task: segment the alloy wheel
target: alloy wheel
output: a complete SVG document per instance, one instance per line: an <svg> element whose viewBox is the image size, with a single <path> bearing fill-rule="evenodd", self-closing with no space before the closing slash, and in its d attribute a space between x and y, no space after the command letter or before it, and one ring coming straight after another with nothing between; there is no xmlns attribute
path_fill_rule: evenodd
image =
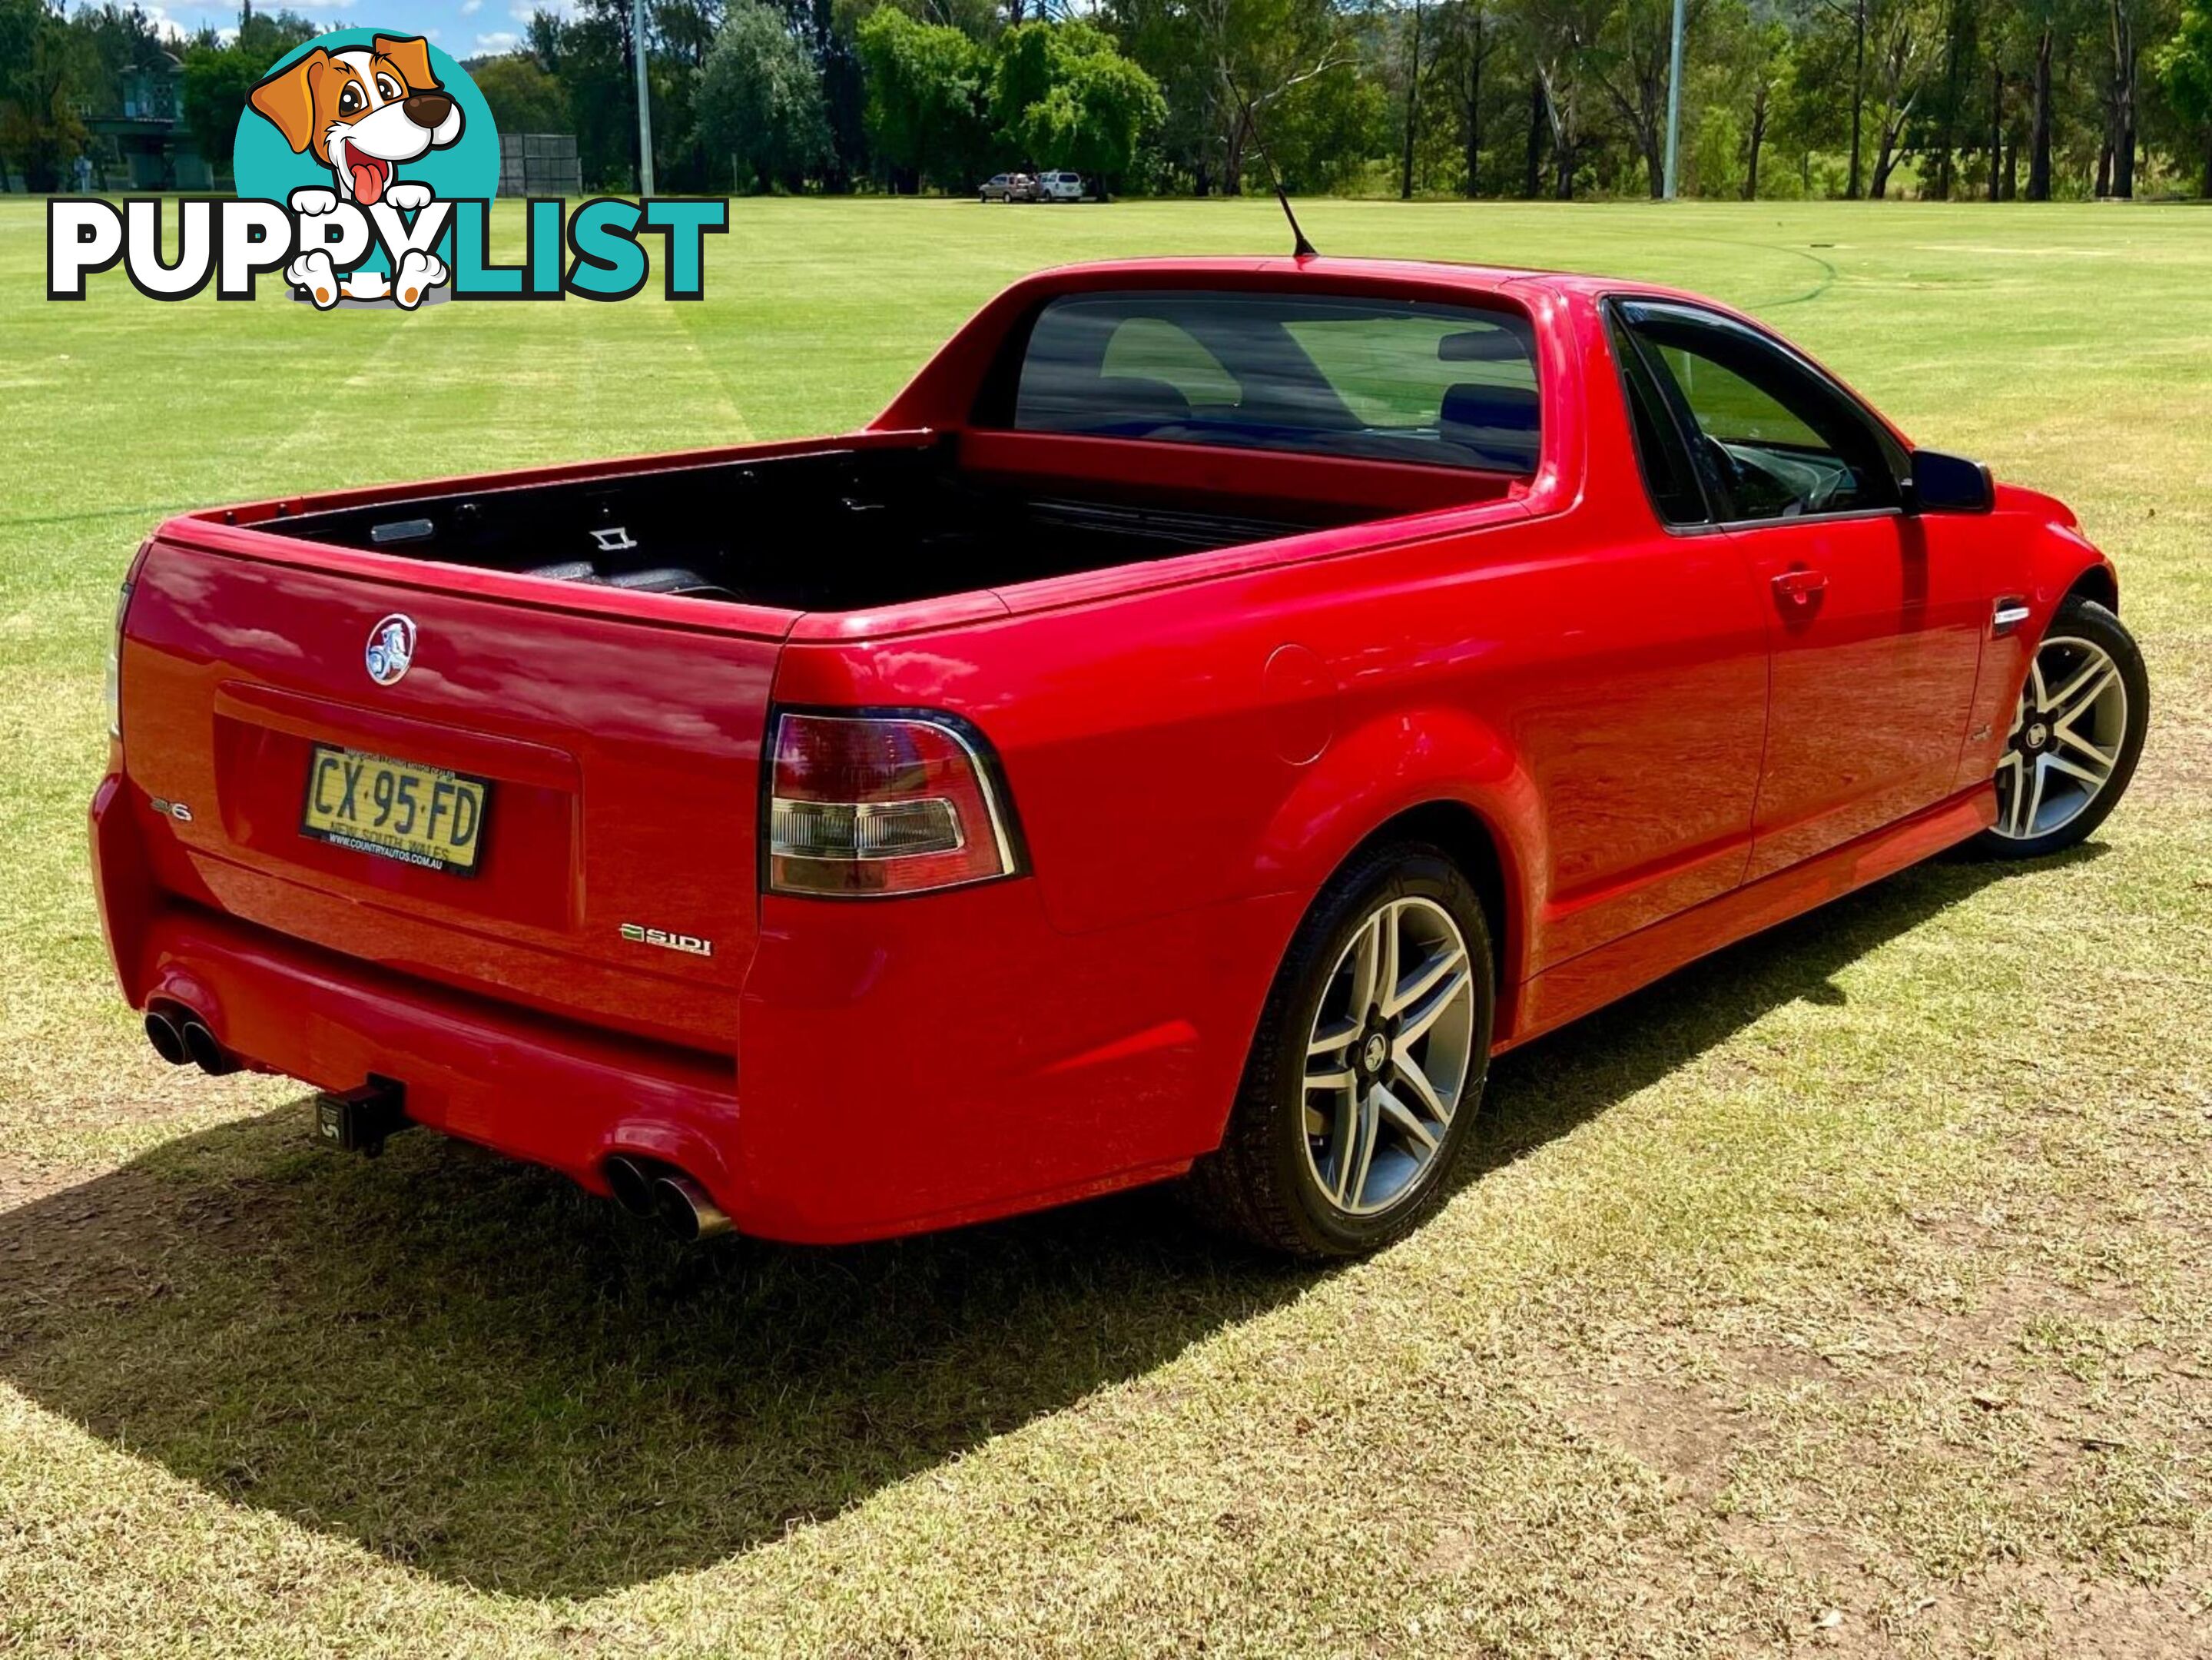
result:
<svg viewBox="0 0 2212 1660"><path fill-rule="evenodd" d="M1305 1146L1310 1173L1330 1206L1346 1215L1368 1215L1387 1208L1416 1189L1437 1157L1468 1079L1476 1023L1475 985L1465 937L1449 911L1431 899L1415 897L1386 900L1368 915L1344 950L1327 982L1309 1038L1304 1083Z"/></svg>
<svg viewBox="0 0 2212 1660"><path fill-rule="evenodd" d="M2128 692L2119 667L2102 646L2077 636L2056 636L2041 642L2030 669L1996 774L1998 807L1996 834L2008 840L2026 841L2050 834L2075 821L2100 797L2120 763L2128 727Z"/></svg>

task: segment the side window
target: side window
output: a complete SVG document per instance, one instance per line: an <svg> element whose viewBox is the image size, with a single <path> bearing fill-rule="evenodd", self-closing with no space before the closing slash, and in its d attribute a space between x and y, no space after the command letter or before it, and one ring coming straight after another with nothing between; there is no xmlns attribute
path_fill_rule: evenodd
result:
<svg viewBox="0 0 2212 1660"><path fill-rule="evenodd" d="M1619 365L1640 467L1647 489L1661 520L1670 526L1709 524L1712 518L1694 464L1680 429L1640 350L1614 318L1610 330L1612 344Z"/></svg>
<svg viewBox="0 0 2212 1660"><path fill-rule="evenodd" d="M1896 462L1869 419L1838 388L1755 331L1717 315L1671 304L1629 301L1616 308L1626 334L1644 347L1641 356L1659 392L1697 446L1695 460L1722 502L1721 518L1741 521L1888 508L1899 505Z"/></svg>

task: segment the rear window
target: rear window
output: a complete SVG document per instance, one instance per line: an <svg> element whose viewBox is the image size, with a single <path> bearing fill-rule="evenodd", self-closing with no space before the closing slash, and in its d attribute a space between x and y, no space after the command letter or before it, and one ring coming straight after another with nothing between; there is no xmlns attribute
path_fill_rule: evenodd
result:
<svg viewBox="0 0 2212 1660"><path fill-rule="evenodd" d="M1017 429L1304 452L1526 474L1534 470L1540 444L1539 404L1529 324L1517 313L1421 302L1251 293L1158 291L1066 295L1047 304L1032 328L1021 368L1012 419Z"/></svg>

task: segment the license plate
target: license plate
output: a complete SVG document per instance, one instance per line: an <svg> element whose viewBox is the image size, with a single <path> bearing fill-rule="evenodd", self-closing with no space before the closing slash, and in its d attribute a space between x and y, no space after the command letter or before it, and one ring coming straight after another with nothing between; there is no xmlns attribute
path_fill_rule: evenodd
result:
<svg viewBox="0 0 2212 1660"><path fill-rule="evenodd" d="M479 863L490 785L487 781L442 769L318 743L312 749L301 830L310 838L433 870L473 877Z"/></svg>

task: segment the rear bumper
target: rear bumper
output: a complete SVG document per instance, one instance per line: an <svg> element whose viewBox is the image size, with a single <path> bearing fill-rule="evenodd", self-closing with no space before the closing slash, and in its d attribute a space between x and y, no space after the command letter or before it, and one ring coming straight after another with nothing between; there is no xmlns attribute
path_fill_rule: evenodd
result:
<svg viewBox="0 0 2212 1660"><path fill-rule="evenodd" d="M617 1151L672 1163L701 1183L742 1232L795 1242L839 1243L950 1225L1052 1204L1175 1174L1218 1142L1271 970L1300 909L1287 895L1161 920L1108 935L1067 936L1049 927L1032 882L1004 883L882 904L771 901L728 1049L685 1049L544 1015L298 940L162 891L153 884L124 780L109 777L91 812L96 890L118 978L131 1005L179 1004L199 1014L226 1048L258 1067L328 1090L352 1089L373 1075L400 1082L414 1122L558 1170L604 1193L603 1160Z"/></svg>
<svg viewBox="0 0 2212 1660"><path fill-rule="evenodd" d="M738 1107L734 1061L579 1028L379 970L186 904L161 906L143 927L140 957L125 978L133 1005L179 1004L199 1014L227 1048L256 1066L331 1091L355 1087L373 1075L400 1081L411 1121L565 1172L601 1193L600 1161L617 1149L660 1158L690 1171L720 1199L738 1191L726 1151L734 1146Z"/></svg>

